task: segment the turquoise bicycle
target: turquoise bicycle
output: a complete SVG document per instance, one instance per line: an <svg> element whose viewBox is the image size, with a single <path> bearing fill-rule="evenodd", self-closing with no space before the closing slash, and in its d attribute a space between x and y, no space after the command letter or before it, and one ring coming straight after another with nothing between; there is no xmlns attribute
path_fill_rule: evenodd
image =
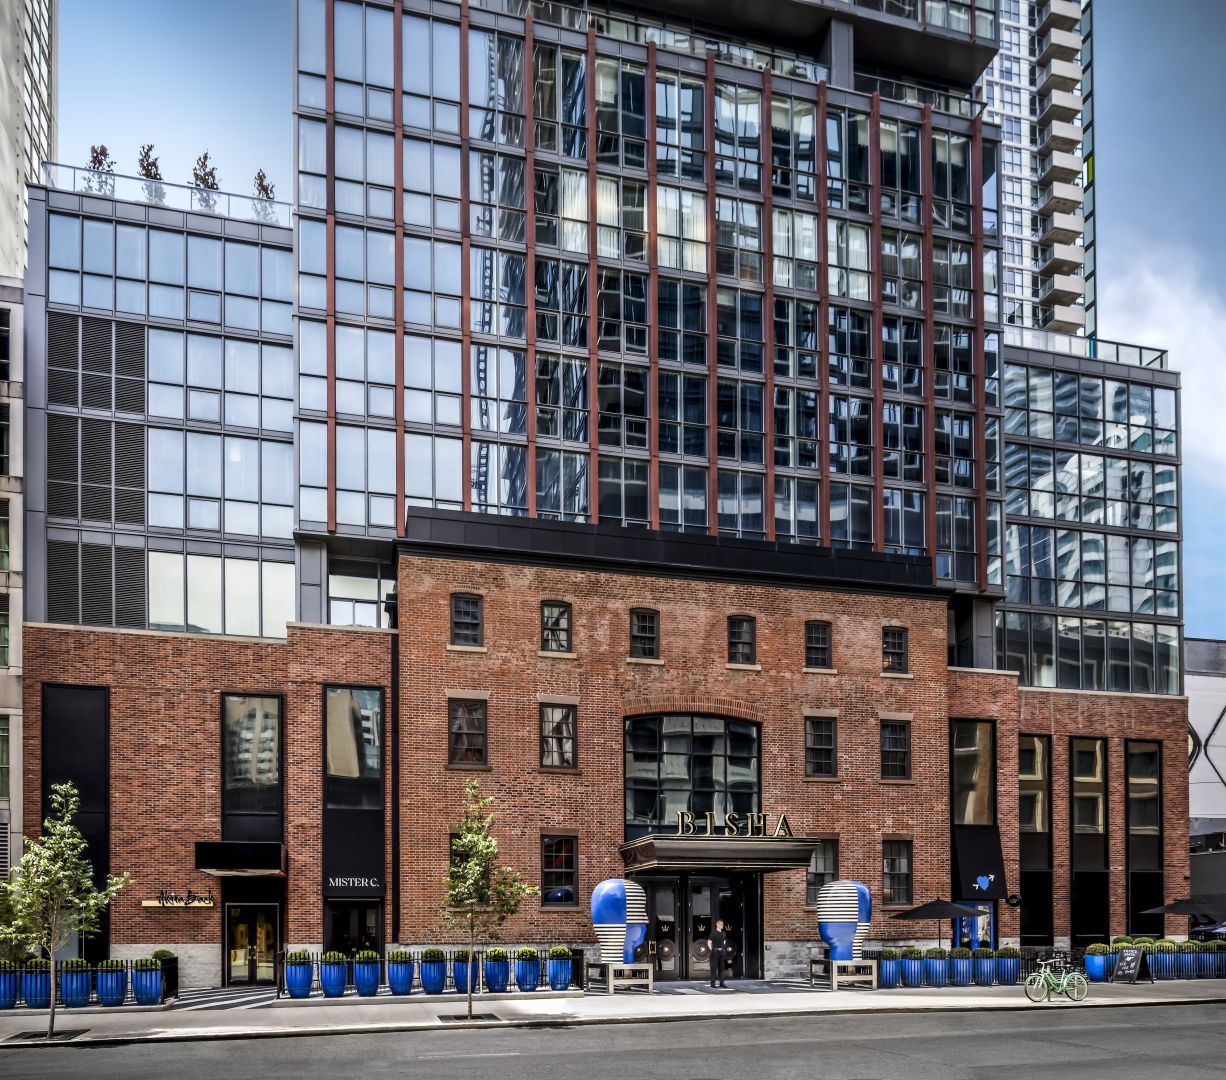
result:
<svg viewBox="0 0 1226 1080"><path fill-rule="evenodd" d="M1089 990L1089 982L1082 973L1062 966L1065 962L1057 957L1049 960L1038 962L1040 970L1026 977L1024 984L1025 993L1029 1000L1036 1003L1047 1000L1051 993L1063 993L1072 1002L1079 1002L1085 999ZM1054 965L1062 965L1059 970L1053 971Z"/></svg>

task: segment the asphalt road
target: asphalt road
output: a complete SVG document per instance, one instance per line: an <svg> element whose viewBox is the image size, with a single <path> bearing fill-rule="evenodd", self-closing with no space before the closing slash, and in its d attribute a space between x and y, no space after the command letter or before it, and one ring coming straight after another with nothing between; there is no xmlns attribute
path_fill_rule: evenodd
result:
<svg viewBox="0 0 1226 1080"><path fill-rule="evenodd" d="M291 1077L360 1080L387 1077L439 1080L628 1080L705 1080L746 1077L755 1080L916 1080L962 1078L1058 1077L1062 1080L1143 1077L1158 1080L1219 1077L1226 1073L1226 1005L1097 1009L1036 1009L1028 1012L855 1015L497 1030L467 1030L302 1038L0 1051L0 1078L88 1080L278 1080Z"/></svg>

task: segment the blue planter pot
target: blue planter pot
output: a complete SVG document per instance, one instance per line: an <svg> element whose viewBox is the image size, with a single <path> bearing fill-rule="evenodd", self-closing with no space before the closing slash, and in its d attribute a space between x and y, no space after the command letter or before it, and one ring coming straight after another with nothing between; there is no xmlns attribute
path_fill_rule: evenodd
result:
<svg viewBox="0 0 1226 1080"><path fill-rule="evenodd" d="M13 971L0 972L0 1009L15 1009L20 985L20 973Z"/></svg>
<svg viewBox="0 0 1226 1080"><path fill-rule="evenodd" d="M80 971L61 971L60 978L61 995L63 1003L66 1007L75 1008L83 1007L89 1004L91 984L91 974L88 970Z"/></svg>
<svg viewBox="0 0 1226 1080"><path fill-rule="evenodd" d="M974 985L983 986L990 986L994 984L996 962L995 958L972 958Z"/></svg>
<svg viewBox="0 0 1226 1080"><path fill-rule="evenodd" d="M1213 954L1215 958L1215 973L1216 977L1226 977L1226 950L1220 950Z"/></svg>
<svg viewBox="0 0 1226 1080"><path fill-rule="evenodd" d="M1105 957L1107 961L1106 968L1106 981L1110 982L1112 980L1116 966L1118 962L1118 953L1114 952Z"/></svg>
<svg viewBox="0 0 1226 1080"><path fill-rule="evenodd" d="M162 973L159 968L152 970L132 970L132 986L134 995L139 1005L158 1005L161 1001Z"/></svg>
<svg viewBox="0 0 1226 1080"><path fill-rule="evenodd" d="M507 991L510 980L510 961L506 959L498 960L488 960L484 961L484 973L486 989L492 993L503 993Z"/></svg>
<svg viewBox="0 0 1226 1080"><path fill-rule="evenodd" d="M944 987L947 981L948 971L948 963L947 959L925 958L924 962L925 970L925 984L932 987Z"/></svg>
<svg viewBox="0 0 1226 1080"><path fill-rule="evenodd" d="M478 975L479 971L479 960L453 960L453 975L456 992L463 994L467 994L471 983L472 990L476 992L479 985Z"/></svg>
<svg viewBox="0 0 1226 1080"><path fill-rule="evenodd" d="M51 986L49 970L37 972L23 972L22 977L22 996L28 1008L48 1008L50 1004Z"/></svg>
<svg viewBox="0 0 1226 1080"><path fill-rule="evenodd" d="M900 977L898 960L890 960L882 959L879 963L879 988L884 989L892 989L898 987Z"/></svg>
<svg viewBox="0 0 1226 1080"><path fill-rule="evenodd" d="M381 980L381 963L377 961L364 961L354 963L354 982L359 996L368 997L376 996Z"/></svg>
<svg viewBox="0 0 1226 1080"><path fill-rule="evenodd" d="M1214 976L1216 972L1216 954L1208 951L1197 954L1198 960L1198 975L1202 978L1210 978Z"/></svg>
<svg viewBox="0 0 1226 1080"><path fill-rule="evenodd" d="M446 961L431 961L421 963L421 980L424 994L439 994L443 992L446 980Z"/></svg>
<svg viewBox="0 0 1226 1080"><path fill-rule="evenodd" d="M394 995L402 996L410 994L412 989L414 966L412 962L396 962L388 964L387 973L390 992Z"/></svg>
<svg viewBox="0 0 1226 1080"><path fill-rule="evenodd" d="M515 979L518 989L526 992L535 991L539 983L541 967L540 960L517 960L515 962Z"/></svg>
<svg viewBox="0 0 1226 1080"><path fill-rule="evenodd" d="M309 963L289 963L284 966L286 988L290 998L297 999L303 999L309 997L313 980L313 965Z"/></svg>
<svg viewBox="0 0 1226 1080"><path fill-rule="evenodd" d="M1020 978L1020 966L1021 962L1019 957L997 957L996 962L996 975L998 983L1002 985L1016 985Z"/></svg>
<svg viewBox="0 0 1226 1080"><path fill-rule="evenodd" d="M117 1007L122 1005L126 997L127 991L127 972L123 970L102 970L97 973L98 1001L102 1005L108 1007Z"/></svg>
<svg viewBox="0 0 1226 1080"><path fill-rule="evenodd" d="M320 963L320 981L324 996L330 998L338 998L343 996L347 979L347 963Z"/></svg>
<svg viewBox="0 0 1226 1080"><path fill-rule="evenodd" d="M1150 962L1152 972L1157 980L1170 980L1175 978L1176 964L1176 957L1174 953L1162 952L1150 953L1148 958Z"/></svg>
<svg viewBox="0 0 1226 1080"><path fill-rule="evenodd" d="M1108 956L1087 954L1084 959L1086 977L1091 982L1098 983L1106 981Z"/></svg>
<svg viewBox="0 0 1226 1080"><path fill-rule="evenodd" d="M923 983L923 969L924 961L920 959L904 959L899 961L901 969L903 985L908 988L921 987Z"/></svg>
<svg viewBox="0 0 1226 1080"><path fill-rule="evenodd" d="M949 981L952 986L965 987L971 985L972 975L972 960L968 958L950 958L949 963Z"/></svg>
<svg viewBox="0 0 1226 1080"><path fill-rule="evenodd" d="M547 977L551 991L564 991L569 988L573 972L571 958L562 959L547 959Z"/></svg>
<svg viewBox="0 0 1226 1080"><path fill-rule="evenodd" d="M1192 979L1197 978L1198 958L1196 953L1182 951L1176 954L1177 964L1177 977L1183 979Z"/></svg>

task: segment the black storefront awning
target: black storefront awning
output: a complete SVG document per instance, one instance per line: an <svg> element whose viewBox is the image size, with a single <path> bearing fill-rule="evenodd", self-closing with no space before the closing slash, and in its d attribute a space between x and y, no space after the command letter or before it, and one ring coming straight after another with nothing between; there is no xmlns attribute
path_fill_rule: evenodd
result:
<svg viewBox="0 0 1226 1080"><path fill-rule="evenodd" d="M197 841L195 845L195 862L197 870L217 877L234 876L250 877L267 876L284 877L286 872L286 858L284 844L275 842Z"/></svg>
<svg viewBox="0 0 1226 1080"><path fill-rule="evenodd" d="M685 871L690 870L764 871L807 867L819 840L800 837L761 838L757 837L694 837L648 836L620 846L627 872L643 872L651 870Z"/></svg>
<svg viewBox="0 0 1226 1080"><path fill-rule="evenodd" d="M999 830L996 825L953 826L953 877L954 899L962 902L1005 899L1008 895Z"/></svg>

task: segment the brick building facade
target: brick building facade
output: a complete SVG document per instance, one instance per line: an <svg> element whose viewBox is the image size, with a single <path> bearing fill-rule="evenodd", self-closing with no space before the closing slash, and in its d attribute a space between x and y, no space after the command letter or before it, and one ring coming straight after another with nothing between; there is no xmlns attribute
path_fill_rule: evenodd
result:
<svg viewBox="0 0 1226 1080"><path fill-rule="evenodd" d="M1163 872L1168 891L1181 892L1187 875L1186 704L1179 698L1019 689L1014 673L948 667L946 594L928 585L872 580L899 573L899 560L806 553L803 575L785 553L704 538L681 546L652 539L658 561L647 569L632 540L600 550L608 531L577 526L468 526L444 516L400 546L397 630L292 625L284 642L31 624L26 686L26 815L39 819L46 694L66 685L107 688L109 867L134 875L109 920L111 955L137 954L165 944L184 957L188 982L241 981L226 966L226 918L232 904L275 904L278 947L337 945L339 909L362 903L378 918L377 945L436 943L450 831L459 818L465 782L475 777L494 801L504 859L547 888L505 930L506 941L595 945L585 901L599 880L629 872L631 831L656 844L656 863L641 871L644 882L726 880L747 911L745 975L794 971L804 948L818 939L804 865L770 866L778 815L785 815L796 842L835 841L836 876L865 881L874 897L873 941L928 938L931 927L892 921L893 908L959 893L951 848L951 720L990 720L995 748L993 823L999 831L1005 898L986 903L992 921L978 930L1000 943L1024 939L1021 915L1034 900L1019 885L1019 734L1050 736L1051 944L1071 938L1070 738L1105 739L1109 905L1102 931L1120 934L1130 927L1124 769L1126 740L1160 744ZM735 866L711 866L707 837L678 838L671 820L636 831L630 825L630 768L623 759L627 717L696 716L746 722L757 732L755 811L767 815L762 837L739 836ZM208 876L197 842L225 841L223 695L273 696L281 701L280 788L284 877ZM377 863L333 883L324 837L331 808L326 687L377 687L383 692L379 810L360 827L383 833ZM577 867L564 902L550 904L541 838L565 838ZM543 763L542 707L573 708L568 768ZM833 721L833 776L806 775L806 717ZM452 702L478 703L485 736L460 747L476 763L456 762ZM883 780L883 723L908 725L906 777ZM453 644L453 596L480 598L480 645ZM886 904L882 845L907 843L906 891ZM631 610L657 613L658 656L631 657ZM750 662L729 662L729 616L755 619ZM830 657L823 668L806 667L806 622L828 622ZM214 893L215 908L188 909L142 906L162 891ZM883 673L882 634L885 627L906 629L905 672ZM542 603L570 604L566 640L542 640ZM682 849L702 852L701 866L669 861ZM345 884L361 879L371 886L347 898Z"/></svg>

